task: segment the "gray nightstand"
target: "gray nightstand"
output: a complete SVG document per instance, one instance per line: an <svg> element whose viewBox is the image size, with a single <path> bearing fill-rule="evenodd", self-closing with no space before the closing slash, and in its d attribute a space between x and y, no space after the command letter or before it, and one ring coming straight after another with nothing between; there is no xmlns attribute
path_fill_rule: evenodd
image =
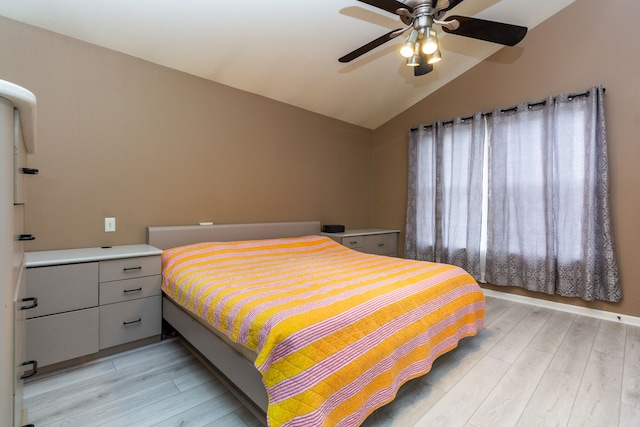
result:
<svg viewBox="0 0 640 427"><path fill-rule="evenodd" d="M392 256L397 256L397 245L399 230L370 228L372 229L362 229L346 230L340 233L321 233L321 235L329 237L345 246L358 251L373 254Z"/></svg>
<svg viewBox="0 0 640 427"><path fill-rule="evenodd" d="M161 250L145 244L98 248L91 248L30 252L26 253L26 297L37 298L37 307L28 311L26 323L26 355L29 360L36 360L39 366L45 366L92 354L107 348L161 334Z"/></svg>

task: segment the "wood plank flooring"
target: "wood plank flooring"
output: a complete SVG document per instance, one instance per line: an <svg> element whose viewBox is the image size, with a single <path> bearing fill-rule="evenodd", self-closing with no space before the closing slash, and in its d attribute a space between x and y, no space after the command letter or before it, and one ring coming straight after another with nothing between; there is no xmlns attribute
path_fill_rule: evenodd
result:
<svg viewBox="0 0 640 427"><path fill-rule="evenodd" d="M364 423L364 427L482 426L640 426L640 328L488 297L485 328L477 336L463 340L458 348L438 359L429 374L409 382L402 387L395 401L374 412ZM25 404L29 409L29 421L37 426L210 426L231 427L262 426L264 421L257 418L178 340L172 339L62 371L45 375L25 385Z"/></svg>

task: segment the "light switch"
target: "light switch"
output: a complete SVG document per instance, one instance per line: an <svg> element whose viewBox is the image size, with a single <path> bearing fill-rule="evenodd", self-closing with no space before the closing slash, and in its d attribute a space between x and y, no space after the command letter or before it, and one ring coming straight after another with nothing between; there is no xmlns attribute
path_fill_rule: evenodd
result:
<svg viewBox="0 0 640 427"><path fill-rule="evenodd" d="M116 219L114 218L105 218L105 232L115 232L116 230Z"/></svg>

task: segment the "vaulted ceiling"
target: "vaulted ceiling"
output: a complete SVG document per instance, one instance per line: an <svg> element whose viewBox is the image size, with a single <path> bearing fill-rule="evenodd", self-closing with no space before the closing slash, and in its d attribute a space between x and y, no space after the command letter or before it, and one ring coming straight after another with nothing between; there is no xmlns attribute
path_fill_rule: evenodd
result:
<svg viewBox="0 0 640 427"><path fill-rule="evenodd" d="M496 44L448 34L438 29L443 60L428 75L415 77L398 52L404 37L399 37L347 64L338 63L338 58L389 31L403 26L397 16L356 0L323 0L311 1L289 0L245 0L241 2L210 0L3 0L0 4L0 15L210 80L364 127L375 129L503 47ZM530 29L576 0L466 0L449 13L526 26ZM505 49L524 49L520 45Z"/></svg>

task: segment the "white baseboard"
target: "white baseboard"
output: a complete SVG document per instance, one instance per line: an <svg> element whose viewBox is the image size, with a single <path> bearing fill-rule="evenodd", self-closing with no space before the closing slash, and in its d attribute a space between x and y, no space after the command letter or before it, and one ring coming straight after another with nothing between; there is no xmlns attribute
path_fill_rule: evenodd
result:
<svg viewBox="0 0 640 427"><path fill-rule="evenodd" d="M485 296L531 305L537 306L594 318L622 323L634 326L640 326L640 317L625 315L602 310L598 310L585 307L577 306L556 302L498 291L482 288Z"/></svg>

